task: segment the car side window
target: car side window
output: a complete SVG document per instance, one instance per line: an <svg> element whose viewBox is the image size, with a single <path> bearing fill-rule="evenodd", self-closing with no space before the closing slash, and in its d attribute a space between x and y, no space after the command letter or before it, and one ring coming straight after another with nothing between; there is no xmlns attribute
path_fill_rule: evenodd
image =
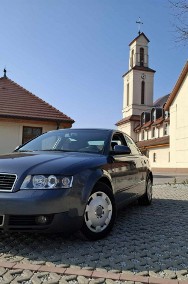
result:
<svg viewBox="0 0 188 284"><path fill-rule="evenodd" d="M112 138L111 143L111 149L109 150L113 151L115 146L118 145L122 145L127 146L127 143L123 135L124 134L119 133L115 133Z"/></svg>
<svg viewBox="0 0 188 284"><path fill-rule="evenodd" d="M137 147L133 140L129 137L128 138L125 134L125 139L129 148L130 148L132 154L135 155L140 155L141 154L139 149Z"/></svg>

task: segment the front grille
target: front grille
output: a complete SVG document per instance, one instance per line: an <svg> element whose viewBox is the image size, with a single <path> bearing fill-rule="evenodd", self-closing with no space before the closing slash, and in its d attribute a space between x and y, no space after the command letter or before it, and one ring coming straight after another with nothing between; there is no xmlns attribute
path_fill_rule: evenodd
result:
<svg viewBox="0 0 188 284"><path fill-rule="evenodd" d="M53 218L53 215L49 214L51 215L43 215L47 217L47 222L45 224L41 224L37 223L36 219L41 215L10 215L9 218L9 225L12 226L26 226L24 227L31 226L44 225L48 225L52 222Z"/></svg>
<svg viewBox="0 0 188 284"><path fill-rule="evenodd" d="M0 226L1 228L4 224L4 215L0 215Z"/></svg>
<svg viewBox="0 0 188 284"><path fill-rule="evenodd" d="M13 189L14 185L16 181L16 176L17 175L13 174L0 173L0 191L9 192L11 192Z"/></svg>

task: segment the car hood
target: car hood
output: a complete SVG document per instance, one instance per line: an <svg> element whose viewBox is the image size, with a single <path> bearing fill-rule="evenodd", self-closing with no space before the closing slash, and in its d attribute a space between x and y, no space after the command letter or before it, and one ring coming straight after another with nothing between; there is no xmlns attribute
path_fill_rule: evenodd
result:
<svg viewBox="0 0 188 284"><path fill-rule="evenodd" d="M30 174L63 174L72 175L81 170L85 168L90 168L95 167L101 164L105 163L105 156L97 154L82 153L74 152L65 153L61 152L56 153L48 152L31 152L33 153L25 152L16 152L11 154L5 155L0 155L0 173L8 173L17 174L18 176Z"/></svg>

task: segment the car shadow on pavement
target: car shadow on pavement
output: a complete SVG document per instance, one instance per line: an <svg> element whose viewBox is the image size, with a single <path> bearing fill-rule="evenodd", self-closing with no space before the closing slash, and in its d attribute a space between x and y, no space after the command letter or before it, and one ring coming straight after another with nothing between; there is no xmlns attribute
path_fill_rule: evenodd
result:
<svg viewBox="0 0 188 284"><path fill-rule="evenodd" d="M69 238L62 238L62 236L57 234L49 235L40 234L4 233L0 233L0 261L5 261L23 263L58 265L62 267L78 266L83 268L90 269L102 268L107 270L120 272L127 271L145 276L151 276L156 274L162 277L179 278L184 279L188 274L187 270L188 266L188 224L187 220L188 216L188 202L182 200L160 199L154 199L152 206L143 207L134 204L119 212L116 223L113 230L106 239L93 242L84 241L72 236Z"/></svg>

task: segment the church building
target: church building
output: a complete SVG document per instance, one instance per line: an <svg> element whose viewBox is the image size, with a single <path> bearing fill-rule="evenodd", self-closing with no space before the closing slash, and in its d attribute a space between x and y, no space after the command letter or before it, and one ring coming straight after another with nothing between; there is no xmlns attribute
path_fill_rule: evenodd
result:
<svg viewBox="0 0 188 284"><path fill-rule="evenodd" d="M129 44L130 49L129 56L129 70L123 76L124 87L123 98L123 118L116 123L117 129L124 131L136 141L137 145L144 154L149 157L153 171L188 172L188 99L186 99L188 87L188 61L185 65L177 81L173 90L170 94L166 94L153 103L153 91L155 70L149 68L149 53L148 48L149 40L144 33L139 32L138 36Z"/></svg>

